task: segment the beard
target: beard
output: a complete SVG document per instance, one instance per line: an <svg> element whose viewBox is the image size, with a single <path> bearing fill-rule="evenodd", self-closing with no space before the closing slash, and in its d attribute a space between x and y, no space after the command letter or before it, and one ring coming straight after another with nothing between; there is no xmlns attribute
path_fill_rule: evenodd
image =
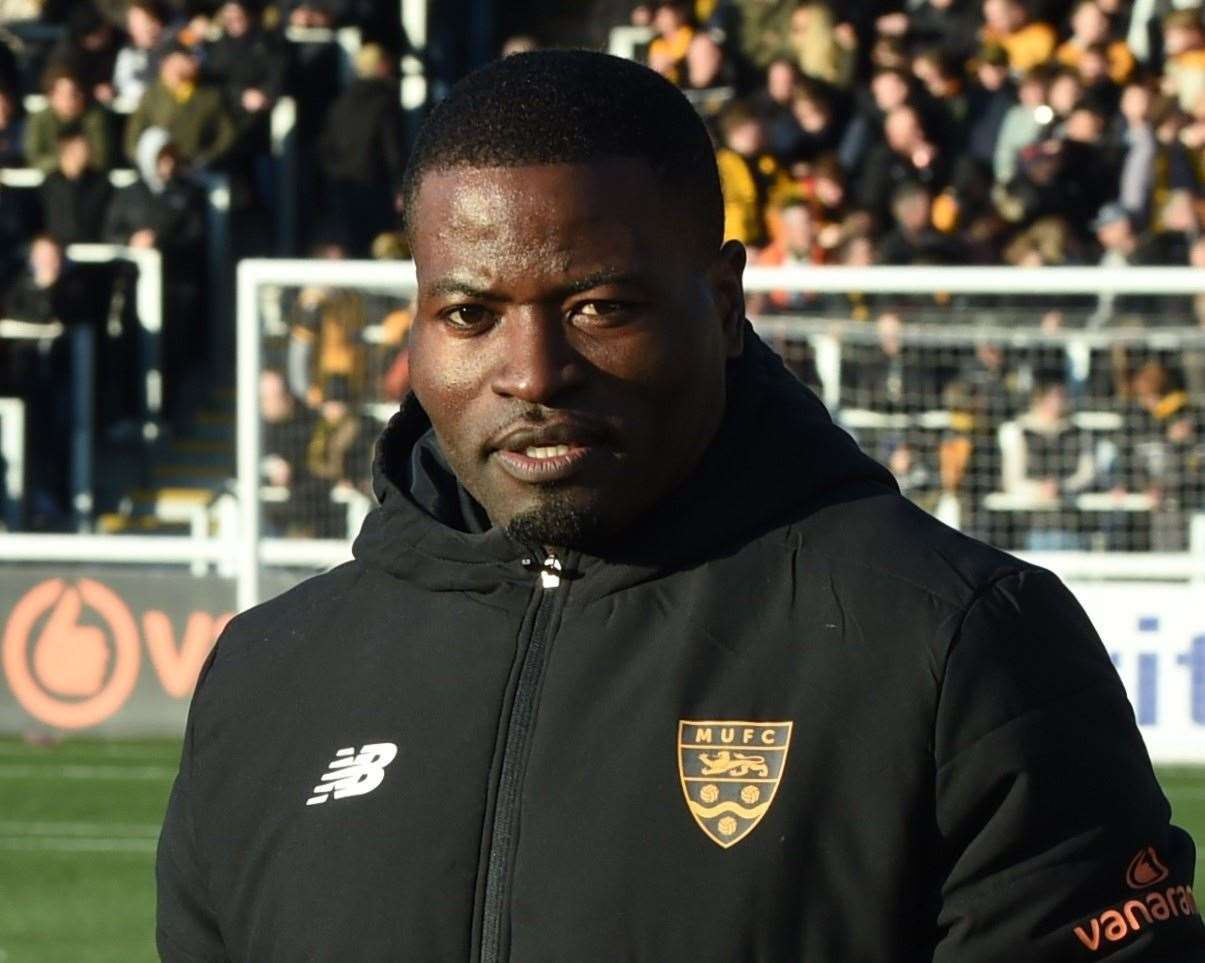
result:
<svg viewBox="0 0 1205 963"><path fill-rule="evenodd" d="M567 492L553 489L535 506L514 514L505 526L507 534L520 543L531 546L570 548L582 548L598 540L604 526L604 520L593 506L583 504Z"/></svg>

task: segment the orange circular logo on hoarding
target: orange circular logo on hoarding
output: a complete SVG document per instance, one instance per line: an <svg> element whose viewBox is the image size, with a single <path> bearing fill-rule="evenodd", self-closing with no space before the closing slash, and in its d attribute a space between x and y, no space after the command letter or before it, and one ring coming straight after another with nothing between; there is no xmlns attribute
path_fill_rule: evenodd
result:
<svg viewBox="0 0 1205 963"><path fill-rule="evenodd" d="M100 723L118 711L131 695L140 669L140 644L137 628L129 609L117 594L99 582L82 578L74 587L59 579L50 579L31 588L12 609L3 637L3 667L14 696L29 713L46 724L61 728L82 728ZM85 606L98 616L104 627L80 622Z"/></svg>

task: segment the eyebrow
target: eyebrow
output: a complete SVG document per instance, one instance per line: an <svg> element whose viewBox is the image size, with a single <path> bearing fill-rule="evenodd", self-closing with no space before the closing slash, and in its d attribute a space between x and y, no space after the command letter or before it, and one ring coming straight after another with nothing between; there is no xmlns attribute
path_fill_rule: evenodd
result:
<svg viewBox="0 0 1205 963"><path fill-rule="evenodd" d="M630 272L604 270L592 273L572 280L558 287L555 292L562 297L579 294L592 289L608 285L620 285L646 287L648 282L641 276ZM430 296L451 296L458 295L487 300L497 300L497 295L488 288L469 280L452 277L433 281L424 292Z"/></svg>

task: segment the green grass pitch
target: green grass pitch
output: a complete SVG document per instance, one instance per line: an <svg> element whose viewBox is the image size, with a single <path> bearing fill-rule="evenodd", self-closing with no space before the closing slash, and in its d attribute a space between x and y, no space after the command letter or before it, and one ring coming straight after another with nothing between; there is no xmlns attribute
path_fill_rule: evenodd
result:
<svg viewBox="0 0 1205 963"><path fill-rule="evenodd" d="M14 740L0 740L0 963L138 963L156 960L153 944L153 861L155 841L180 750L177 742L103 742L71 740L52 747L33 747ZM1161 768L1159 776L1174 809L1176 821L1205 845L1205 768ZM1198 860L1198 880L1203 877L1204 854Z"/></svg>

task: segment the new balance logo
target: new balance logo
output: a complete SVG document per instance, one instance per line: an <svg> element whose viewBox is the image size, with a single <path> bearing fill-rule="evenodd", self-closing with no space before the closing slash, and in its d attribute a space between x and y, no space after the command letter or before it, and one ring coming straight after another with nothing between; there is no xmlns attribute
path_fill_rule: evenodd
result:
<svg viewBox="0 0 1205 963"><path fill-rule="evenodd" d="M394 743L377 743L362 746L357 754L354 746L339 749L319 784L312 790L314 794L305 802L307 806L319 805L331 798L338 799L366 794L378 787L384 779L384 770L396 757L398 749Z"/></svg>

